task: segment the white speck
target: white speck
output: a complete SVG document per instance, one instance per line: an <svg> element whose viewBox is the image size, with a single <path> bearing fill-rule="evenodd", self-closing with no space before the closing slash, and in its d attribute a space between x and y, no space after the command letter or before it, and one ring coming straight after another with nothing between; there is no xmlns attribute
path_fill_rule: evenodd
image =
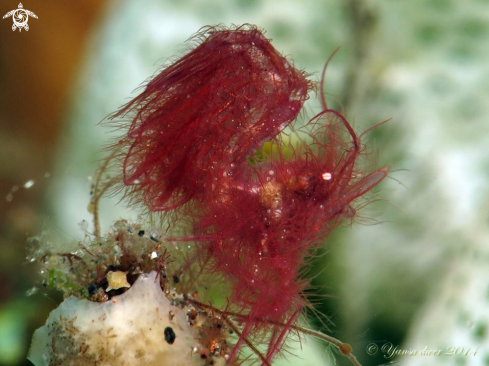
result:
<svg viewBox="0 0 489 366"><path fill-rule="evenodd" d="M35 183L35 181L34 180L30 180L28 181L24 184L24 188L27 189L31 188Z"/></svg>
<svg viewBox="0 0 489 366"><path fill-rule="evenodd" d="M26 296L28 296L28 297L33 295L37 293L38 292L38 288L34 287L32 287L32 288L26 291Z"/></svg>
<svg viewBox="0 0 489 366"><path fill-rule="evenodd" d="M332 174L328 172L326 172L321 175L322 179L328 181L326 180L331 180L332 176Z"/></svg>
<svg viewBox="0 0 489 366"><path fill-rule="evenodd" d="M157 251L153 251L150 256L151 259L154 259L158 257L157 253L155 252Z"/></svg>
<svg viewBox="0 0 489 366"><path fill-rule="evenodd" d="M272 170L270 170L269 173L269 175L274 175L274 171Z"/></svg>

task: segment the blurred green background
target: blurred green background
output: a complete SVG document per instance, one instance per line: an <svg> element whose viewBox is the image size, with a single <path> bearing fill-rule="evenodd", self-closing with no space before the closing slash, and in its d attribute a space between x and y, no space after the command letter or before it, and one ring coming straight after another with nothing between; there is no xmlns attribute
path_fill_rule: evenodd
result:
<svg viewBox="0 0 489 366"><path fill-rule="evenodd" d="M395 357L395 363L406 365L489 365L487 337L489 286L488 174L489 120L489 0L281 0L263 0L97 1L66 2L53 0L23 3L25 9L33 11L39 19L29 18L29 31L12 31L12 18L2 19L0 27L0 365L29 365L25 359L32 332L44 323L49 312L61 301L59 295L39 289L38 267L26 260L28 239L48 229L62 241L82 236L77 223L91 218L86 210L89 197L88 176L92 175L102 147L111 133L97 123L132 97L135 89L170 57L179 55L189 47L184 42L203 25L252 23L266 30L275 47L318 80L325 61L336 47L341 46L328 71L325 90L332 106L342 109L359 132L389 117L392 121L368 134L374 162L391 167L391 179L384 181L371 200L379 200L360 212L359 224L338 229L310 270L319 296L317 311L323 315L322 324L313 313L310 321L329 334L351 344L363 366L389 363L381 348L390 343L403 349L443 349L442 357ZM106 230L114 218L129 215L122 205L105 204L103 219ZM317 354L326 364L348 365L347 360L320 349ZM451 347L478 348L477 355L448 355ZM299 353L298 358L289 356L289 365L309 365L308 355ZM3 1L0 5L2 15L18 7L15 1ZM311 96L308 112L318 111L315 96ZM380 348L375 355L369 347L372 343Z"/></svg>

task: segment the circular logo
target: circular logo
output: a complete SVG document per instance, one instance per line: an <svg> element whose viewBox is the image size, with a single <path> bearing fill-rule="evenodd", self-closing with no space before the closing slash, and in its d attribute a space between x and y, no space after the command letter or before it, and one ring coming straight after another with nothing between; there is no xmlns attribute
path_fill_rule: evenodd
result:
<svg viewBox="0 0 489 366"><path fill-rule="evenodd" d="M28 20L28 13L23 9L16 9L12 16L14 24L19 28L21 28L25 26L27 24Z"/></svg>

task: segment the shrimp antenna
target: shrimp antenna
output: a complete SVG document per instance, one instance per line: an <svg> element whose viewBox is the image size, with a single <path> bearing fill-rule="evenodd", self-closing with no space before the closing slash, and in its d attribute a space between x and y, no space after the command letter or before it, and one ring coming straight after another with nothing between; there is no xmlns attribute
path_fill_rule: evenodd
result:
<svg viewBox="0 0 489 366"><path fill-rule="evenodd" d="M327 68L330 62L334 56L338 51L341 47L337 47L331 54L327 60L323 69L319 86L320 96L321 105L324 110L328 109L324 91L324 88L326 73Z"/></svg>
<svg viewBox="0 0 489 366"><path fill-rule="evenodd" d="M324 341L332 345L337 348L339 352L348 358L354 366L362 366L352 352L353 350L351 345L331 336L325 334L319 331L314 330L302 327L294 324L278 322L270 320L261 320L261 322L288 328ZM189 302L201 307L209 309L220 315L233 331L240 336L241 334L229 317L233 317L241 321L246 321L246 316L230 311L220 310L210 305L205 304L193 299L188 299ZM263 363L262 365L269 366L269 362L264 357L257 348L253 346L247 338L244 338L244 343L261 359Z"/></svg>

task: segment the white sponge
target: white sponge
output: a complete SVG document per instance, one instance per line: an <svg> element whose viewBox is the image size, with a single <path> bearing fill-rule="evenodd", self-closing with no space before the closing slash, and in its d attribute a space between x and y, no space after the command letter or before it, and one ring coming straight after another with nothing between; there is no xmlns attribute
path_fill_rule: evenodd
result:
<svg viewBox="0 0 489 366"><path fill-rule="evenodd" d="M28 358L35 366L50 365L183 365L207 365L211 356L213 365L222 365L226 362L224 356L213 357L202 351L203 347L199 341L199 328L189 324L187 313L190 308L181 306L178 301L168 299L162 291L155 271L141 276L128 291L104 303L98 303L76 298L72 296L63 301L61 305L51 313L45 325L37 330L34 334Z"/></svg>

